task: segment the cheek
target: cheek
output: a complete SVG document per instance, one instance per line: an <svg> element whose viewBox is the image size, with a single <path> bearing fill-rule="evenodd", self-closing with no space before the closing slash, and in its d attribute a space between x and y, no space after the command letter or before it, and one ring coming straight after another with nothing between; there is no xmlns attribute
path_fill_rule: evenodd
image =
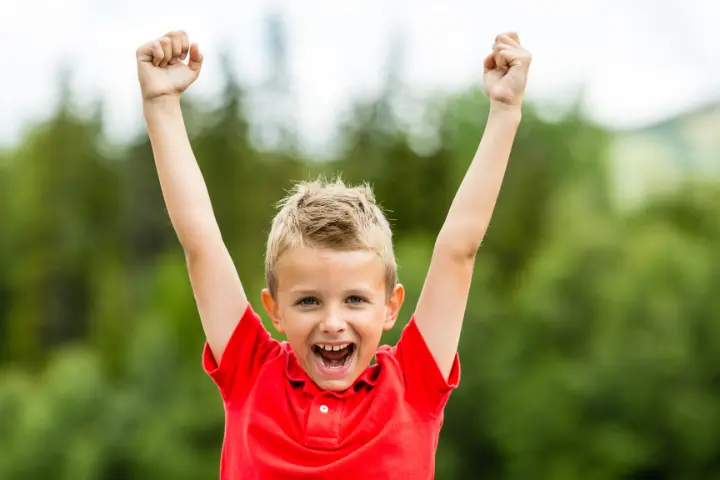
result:
<svg viewBox="0 0 720 480"><path fill-rule="evenodd" d="M298 345L303 344L312 331L316 322L311 313L303 313L301 314L291 309L281 312L282 324L288 341Z"/></svg>
<svg viewBox="0 0 720 480"><path fill-rule="evenodd" d="M362 311L354 312L354 317L351 323L358 330L360 334L367 338L374 339L378 339L382 336L383 328L385 321L385 310L384 305L378 306L373 305L372 308Z"/></svg>

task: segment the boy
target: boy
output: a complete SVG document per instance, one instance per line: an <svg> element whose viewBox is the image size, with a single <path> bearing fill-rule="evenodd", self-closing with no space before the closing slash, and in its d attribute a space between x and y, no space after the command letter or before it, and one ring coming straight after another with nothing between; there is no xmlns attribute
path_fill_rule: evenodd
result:
<svg viewBox="0 0 720 480"><path fill-rule="evenodd" d="M276 329L288 338L283 343L272 339L249 303L216 222L206 187L190 146L181 115L179 97L198 77L204 60L196 44L191 45L185 32L172 32L137 49L138 72L145 117L165 202L172 222L185 253L188 271L206 338L202 365L220 389L227 417L220 469L222 479L318 479L323 478L428 479L434 476L434 460L445 405L460 376L457 349L475 258L492 215L520 117L530 57L515 33L499 34L485 62L485 91L492 103L484 137L452 204L436 242L427 278L413 316L396 346L378 346L383 331L393 327L404 298L404 288L398 283L390 229L367 187L348 188L340 182L301 184L283 203L271 226L266 255L267 288L262 291L261 300Z"/></svg>

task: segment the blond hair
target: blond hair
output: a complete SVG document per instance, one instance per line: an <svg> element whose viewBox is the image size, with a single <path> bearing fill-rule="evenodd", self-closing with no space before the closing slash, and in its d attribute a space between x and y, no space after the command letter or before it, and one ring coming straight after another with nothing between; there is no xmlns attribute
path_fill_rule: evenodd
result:
<svg viewBox="0 0 720 480"><path fill-rule="evenodd" d="M368 250L378 254L386 266L386 285L388 294L393 290L397 282L397 268L393 250L391 228L383 212L376 202L371 188L366 184L352 187L348 186L339 177L329 181L323 178L314 181L298 183L278 205L279 210L272 222L267 244L265 263L266 283L272 295L276 295L277 283L275 267L280 257L290 249L299 247L324 248L344 251L359 250Z"/></svg>

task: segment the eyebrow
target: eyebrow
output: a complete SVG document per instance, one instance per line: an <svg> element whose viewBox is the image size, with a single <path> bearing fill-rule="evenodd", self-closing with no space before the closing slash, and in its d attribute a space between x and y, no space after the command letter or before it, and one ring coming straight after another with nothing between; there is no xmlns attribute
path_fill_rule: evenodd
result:
<svg viewBox="0 0 720 480"><path fill-rule="evenodd" d="M318 291L317 290L305 289L292 289L287 292L293 295L304 296L308 296L317 295Z"/></svg>
<svg viewBox="0 0 720 480"><path fill-rule="evenodd" d="M355 295L370 296L374 291L374 289L367 287L356 287L343 291L343 295ZM315 296L319 295L319 290L313 289L301 288L299 289L292 289L288 291L289 294L299 296Z"/></svg>

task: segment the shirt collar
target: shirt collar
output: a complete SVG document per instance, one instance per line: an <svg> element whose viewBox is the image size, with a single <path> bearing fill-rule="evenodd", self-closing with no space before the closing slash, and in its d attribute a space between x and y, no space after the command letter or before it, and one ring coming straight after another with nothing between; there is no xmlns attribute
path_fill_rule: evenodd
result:
<svg viewBox="0 0 720 480"><path fill-rule="evenodd" d="M303 391L313 396L324 395L331 395L341 398L345 398L367 386L372 387L377 385L380 372L380 365L376 364L368 367L356 380L350 388L340 392L321 390L310 378L300 365L296 357L289 344L284 341L286 354L286 363L285 367L286 375L290 382L303 386Z"/></svg>

